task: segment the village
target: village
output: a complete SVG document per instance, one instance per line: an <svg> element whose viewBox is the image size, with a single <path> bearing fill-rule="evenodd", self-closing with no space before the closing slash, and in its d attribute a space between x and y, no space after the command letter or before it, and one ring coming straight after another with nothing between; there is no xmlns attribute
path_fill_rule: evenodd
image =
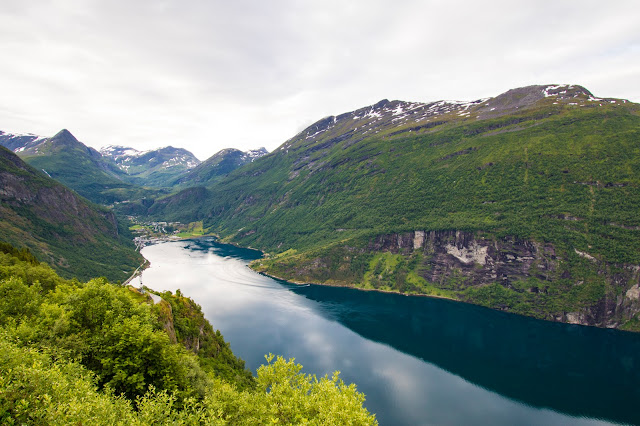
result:
<svg viewBox="0 0 640 426"><path fill-rule="evenodd" d="M134 242L138 251L148 245L154 244L165 241L175 241L187 238L196 237L206 235L204 231L202 221L185 224L180 222L150 221L152 222L142 220L134 216L127 217L134 225L129 228L131 232L135 235Z"/></svg>

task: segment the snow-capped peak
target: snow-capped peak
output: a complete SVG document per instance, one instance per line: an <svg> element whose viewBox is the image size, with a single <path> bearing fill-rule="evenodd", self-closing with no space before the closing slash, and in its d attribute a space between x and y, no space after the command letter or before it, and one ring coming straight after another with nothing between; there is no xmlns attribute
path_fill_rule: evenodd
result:
<svg viewBox="0 0 640 426"><path fill-rule="evenodd" d="M119 159L123 157L137 157L147 152L148 151L139 151L133 148L116 145L110 145L100 149L100 152L102 155L110 157L114 159Z"/></svg>

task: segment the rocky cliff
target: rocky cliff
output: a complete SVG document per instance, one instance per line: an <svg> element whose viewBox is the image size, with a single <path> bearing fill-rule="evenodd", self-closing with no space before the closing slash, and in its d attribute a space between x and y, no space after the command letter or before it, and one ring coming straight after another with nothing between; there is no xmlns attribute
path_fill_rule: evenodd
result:
<svg viewBox="0 0 640 426"><path fill-rule="evenodd" d="M342 245L309 257L299 257L293 261L268 260L255 263L256 269L285 278L322 284L342 285L412 294L428 294L486 306L505 311L524 314L548 320L602 327L635 329L636 318L640 311L640 266L627 264L611 264L601 261L585 252L556 247L552 244L510 237L494 238L477 232L416 230L412 232L379 235L364 244Z"/></svg>
<svg viewBox="0 0 640 426"><path fill-rule="evenodd" d="M378 237L369 249L411 255L417 252L424 255L420 277L437 286L449 286L443 283L456 283L454 289L463 291L469 288L481 288L496 283L512 292L532 294L536 300L542 301L550 295L560 281L569 290L585 285L585 275L580 276L566 267L571 261L567 258L570 253L558 253L552 244L536 242L507 237L496 240L482 238L470 233L455 231L416 231L412 233L387 235ZM640 265L611 265L600 261L587 253L574 250L573 255L582 259L589 278L595 275L604 287L602 294L597 299L573 312L555 312L545 318L570 323L616 328L633 318L640 312ZM509 304L502 304L499 309L511 310ZM461 296L462 300L473 302L473 298Z"/></svg>

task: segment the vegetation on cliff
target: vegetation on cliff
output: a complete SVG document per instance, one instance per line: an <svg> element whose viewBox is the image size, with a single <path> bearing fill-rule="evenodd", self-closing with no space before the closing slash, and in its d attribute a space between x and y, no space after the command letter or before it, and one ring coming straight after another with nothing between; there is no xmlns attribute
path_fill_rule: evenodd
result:
<svg viewBox="0 0 640 426"><path fill-rule="evenodd" d="M195 303L180 294L163 293L161 302L155 305L148 294L108 283L105 279L94 279L85 283L61 278L48 266L40 263L27 251L3 243L0 247L0 422L4 424L68 424L72 423L113 424L257 424L277 423L290 424L308 423L375 424L375 419L362 407L363 397L352 385L347 386L338 377L317 379L303 374L293 360L267 358L267 364L259 369L256 379L244 368L244 363L233 355L219 332L214 332Z"/></svg>

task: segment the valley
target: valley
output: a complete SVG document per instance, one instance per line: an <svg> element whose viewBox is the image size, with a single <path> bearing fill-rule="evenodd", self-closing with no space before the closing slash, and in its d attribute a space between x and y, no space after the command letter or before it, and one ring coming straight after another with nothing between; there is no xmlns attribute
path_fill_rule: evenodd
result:
<svg viewBox="0 0 640 426"><path fill-rule="evenodd" d="M19 399L0 406L0 418L47 418L45 394L74 408L78 390L90 398L72 421L106 410L112 419L138 425L156 421L196 424L212 418L277 422L321 417L330 422L412 424L426 420L510 424L523 417L536 424L560 423L637 422L634 410L637 336L640 329L640 105L621 99L600 98L578 85L538 85L514 89L494 97L468 102L442 101L427 103L382 100L376 104L317 121L269 153L263 148L245 151L228 147L201 161L184 148L167 147L143 152L123 145L92 149L64 130L51 137L0 132L0 328L0 368L16 373L3 386ZM345 379L361 383L370 399L334 375L327 359L344 359ZM456 409L460 392L472 399L488 400L498 410ZM404 381L376 376L378 363L394 367ZM300 356L313 374L300 373L301 366L271 353ZM443 384L449 391L434 395L424 377ZM244 365L209 320L231 337ZM414 404L404 387L430 397ZM527 392L512 383L513 376L529 385ZM590 347L610 348L585 357ZM36 383L27 391L14 383ZM20 399L39 408L27 411ZM54 390L47 387L50 380L62 385ZM25 364L50 367L25 370ZM352 350L359 354L355 367Z"/></svg>
<svg viewBox="0 0 640 426"><path fill-rule="evenodd" d="M202 163L186 150L166 149L144 152L121 147L106 147L101 154L85 147L101 177L72 180L53 166L66 160L57 153L85 146L64 131L52 138L2 136L1 142L83 195L91 186L94 200L108 200L117 214L137 217L146 222L172 222L199 224L199 231L181 236L218 235L222 241L262 250L267 256L251 265L255 270L289 280L448 298L547 320L635 330L639 327L640 300L636 297L640 278L640 224L637 213L640 202L637 143L640 132L640 106L622 99L598 98L579 85L541 85L514 89L495 97L467 102L443 101L424 103L383 100L373 105L316 122L269 154L263 149L246 152L226 148ZM104 176L117 180L119 188L106 183Z"/></svg>
<svg viewBox="0 0 640 426"><path fill-rule="evenodd" d="M635 1L459 2L336 2L24 1L0 1L0 94L0 425L193 426L285 425L420 426L475 425L587 426L640 425L640 193L640 44Z"/></svg>

